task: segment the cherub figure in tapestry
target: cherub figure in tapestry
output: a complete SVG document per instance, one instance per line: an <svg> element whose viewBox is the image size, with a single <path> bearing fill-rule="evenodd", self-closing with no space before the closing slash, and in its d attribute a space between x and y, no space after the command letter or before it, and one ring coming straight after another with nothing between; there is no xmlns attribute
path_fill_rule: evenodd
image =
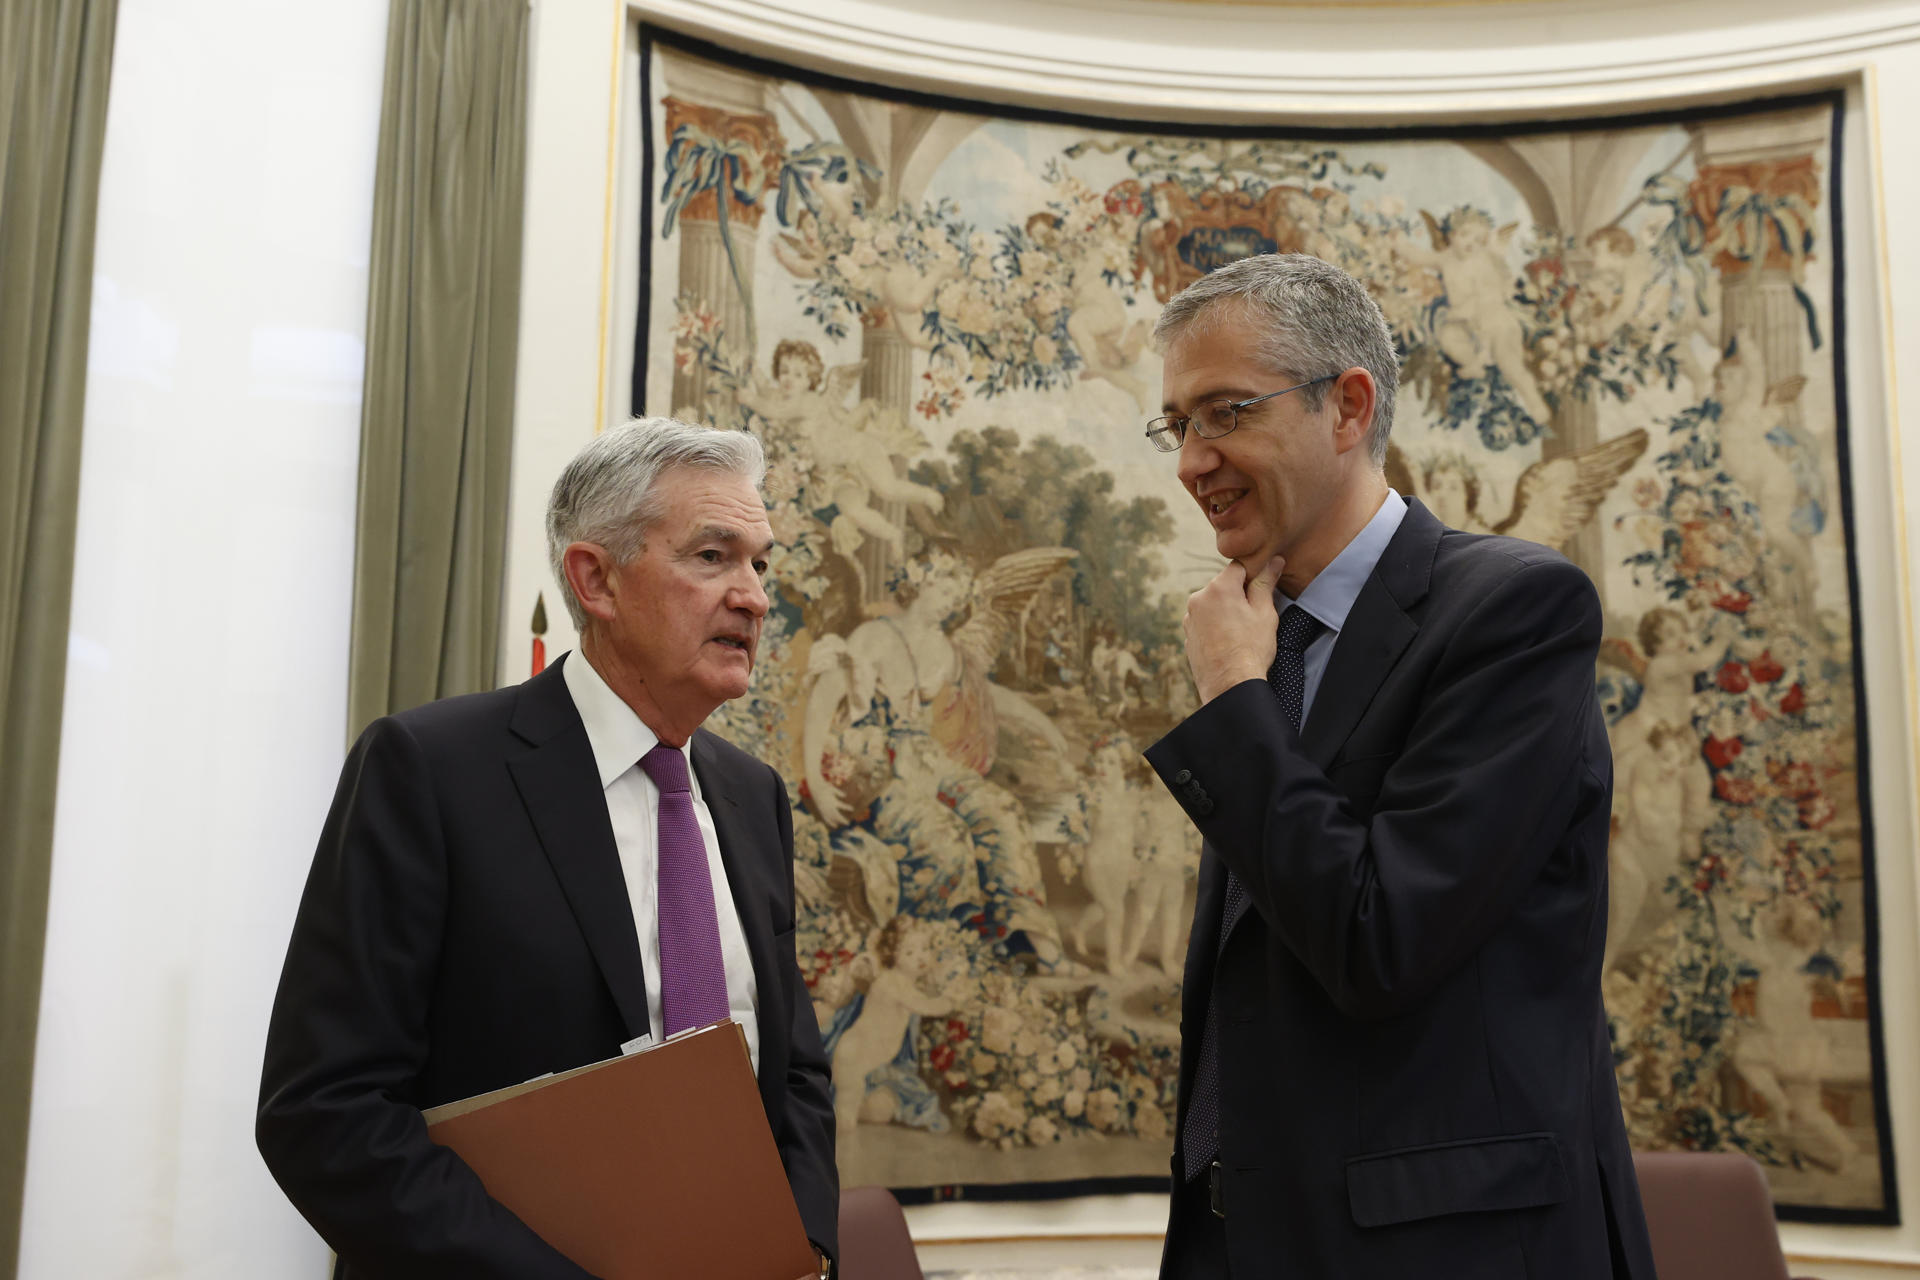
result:
<svg viewBox="0 0 1920 1280"><path fill-rule="evenodd" d="M1751 332L1740 330L1714 371L1715 397L1720 405L1720 463L1756 510L1763 552L1763 574L1768 594L1803 625L1813 621L1813 562L1810 539L1824 527L1825 511L1815 443L1796 423L1789 409L1804 389L1806 378L1798 376L1770 384L1763 347Z"/></svg>
<svg viewBox="0 0 1920 1280"><path fill-rule="evenodd" d="M1135 851L1139 809L1128 775L1128 764L1135 751L1123 737L1097 745L1090 761L1085 801L1087 832L1081 852L1080 878L1093 900L1069 933L1075 950L1091 959L1098 941L1099 964L1109 974L1121 974L1131 967L1126 945L1127 899L1136 877Z"/></svg>
<svg viewBox="0 0 1920 1280"><path fill-rule="evenodd" d="M1077 553L1065 548L1034 548L1005 555L974 578L959 557L939 551L910 565L901 586L910 599L901 613L867 620L846 636L822 636L810 651L802 742L807 806L842 842L868 835L898 851L899 910L926 917L960 920L1008 955L1028 954L1049 967L1061 958L1057 924L1048 908L1032 832L1056 823L1072 789L1057 775L1069 749L1059 729L1027 699L987 678L1026 602ZM988 775L1007 754L1030 761L1018 793Z"/></svg>
<svg viewBox="0 0 1920 1280"><path fill-rule="evenodd" d="M736 393L739 403L767 418L775 434L811 460L816 472L826 477L824 499L839 510L828 528L835 551L850 557L868 536L878 538L898 554L904 549L904 530L872 505L875 498L938 512L943 500L940 493L899 476L893 460L911 458L927 445L899 413L866 399L849 408L846 399L857 392L863 365L857 362L827 370L817 349L809 342L788 339L777 345L772 361L772 381L758 376Z"/></svg>
<svg viewBox="0 0 1920 1280"><path fill-rule="evenodd" d="M1608 915L1602 974L1637 952L1661 920L1659 888L1683 869L1690 844L1697 852L1699 829L1687 829L1687 810L1697 797L1703 802L1711 793L1711 779L1700 765L1697 735L1687 726L1655 721L1650 728L1636 722L1630 740L1615 734L1615 783L1613 825L1608 852Z"/></svg>
<svg viewBox="0 0 1920 1280"><path fill-rule="evenodd" d="M1609 927L1602 972L1631 955L1643 943L1658 889L1684 865L1700 857L1702 832L1714 821L1713 782L1696 725L1695 677L1707 665L1706 644L1686 615L1671 606L1656 606L1640 617L1635 643L1615 638L1603 641L1599 660L1638 681L1639 698L1610 729L1615 759L1614 831L1609 865L1618 887L1610 890Z"/></svg>
<svg viewBox="0 0 1920 1280"><path fill-rule="evenodd" d="M1617 226L1608 226L1585 237L1589 260L1579 274L1578 288L1572 300L1569 317L1576 340L1589 347L1602 348L1611 345L1621 330L1643 321L1647 292L1652 282L1653 262L1639 253L1632 234Z"/></svg>
<svg viewBox="0 0 1920 1280"><path fill-rule="evenodd" d="M1469 532L1507 534L1561 550L1592 520L1602 501L1646 450L1649 439L1644 429L1636 429L1581 451L1535 462L1520 475L1509 512L1496 522L1490 522L1479 507L1485 489L1476 466L1461 453L1436 454L1419 468L1412 467L1397 446L1390 444L1386 475L1395 488L1421 499L1446 525Z"/></svg>
<svg viewBox="0 0 1920 1280"><path fill-rule="evenodd" d="M1442 221L1423 210L1432 244L1424 249L1397 231L1391 240L1397 256L1437 275L1442 295L1433 323L1435 343L1466 379L1479 379L1496 367L1524 410L1537 424L1548 424L1552 411L1527 362L1527 335L1524 319L1511 303L1516 278L1504 252L1519 224L1510 223L1496 232L1491 218L1480 210L1462 206Z"/></svg>
<svg viewBox="0 0 1920 1280"><path fill-rule="evenodd" d="M854 961L851 972L857 1004L850 1021L836 1018L837 1032L832 1049L837 1152L843 1160L855 1147L859 1123L926 1120L938 1106L911 1066L878 1082L872 1077L904 1054L911 1060L910 1030L917 1017L948 1014L967 996L958 983L941 981L936 923L898 913L877 930L867 948Z"/></svg>
<svg viewBox="0 0 1920 1280"><path fill-rule="evenodd" d="M1313 204L1313 215L1304 239L1303 251L1330 262L1352 269L1357 268L1367 254L1363 229L1353 221L1351 199L1347 192L1331 187L1316 187L1310 193Z"/></svg>
<svg viewBox="0 0 1920 1280"><path fill-rule="evenodd" d="M1135 854L1138 863L1132 895L1134 914L1124 951L1129 969L1135 967L1149 937L1157 944L1156 963L1167 977L1179 977L1185 952L1184 935L1193 915L1186 904L1186 894L1197 873L1198 838L1178 801L1162 786L1145 785L1136 791Z"/></svg>
<svg viewBox="0 0 1920 1280"><path fill-rule="evenodd" d="M772 244L775 257L795 277L806 280L818 278L829 265L861 299L862 310L872 324L889 324L907 343L925 350L934 345L922 318L941 287L962 273L960 250L941 234L926 234L898 219L847 213L842 220L826 224L810 209L796 214L796 234L780 233Z"/></svg>
<svg viewBox="0 0 1920 1280"><path fill-rule="evenodd" d="M1100 234L1100 222L1075 230L1067 227L1058 213L1040 212L1028 217L1025 230L1040 250L1058 257L1065 280L1067 331L1083 363L1080 379L1102 379L1128 393L1143 411L1148 410L1151 393L1146 382L1133 371L1146 347L1151 327L1150 321L1128 310L1125 296L1110 282L1110 277L1132 265L1120 234Z"/></svg>
<svg viewBox="0 0 1920 1280"><path fill-rule="evenodd" d="M1737 927L1723 927L1720 935L1729 949L1759 972L1751 1019L1732 1048L1732 1064L1749 1089L1765 1104L1776 1134L1798 1160L1832 1173L1843 1172L1860 1148L1827 1108L1822 1094L1839 1072L1831 1038L1813 1011L1815 989L1828 940L1828 923L1817 905L1807 898L1782 894L1756 914L1750 934Z"/></svg>

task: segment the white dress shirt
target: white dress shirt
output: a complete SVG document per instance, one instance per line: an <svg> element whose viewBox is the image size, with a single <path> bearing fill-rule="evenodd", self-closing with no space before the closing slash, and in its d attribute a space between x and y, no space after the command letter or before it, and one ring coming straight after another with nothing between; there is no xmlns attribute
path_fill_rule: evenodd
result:
<svg viewBox="0 0 1920 1280"><path fill-rule="evenodd" d="M574 651L563 662L562 676L583 722L597 766L637 932L651 1033L658 1042L663 1029L658 914L658 787L637 764L660 740L578 651ZM725 970L730 1015L744 1031L754 1070L758 1071L757 988L750 956L719 849L713 821L690 757L688 767L694 813L707 855Z"/></svg>

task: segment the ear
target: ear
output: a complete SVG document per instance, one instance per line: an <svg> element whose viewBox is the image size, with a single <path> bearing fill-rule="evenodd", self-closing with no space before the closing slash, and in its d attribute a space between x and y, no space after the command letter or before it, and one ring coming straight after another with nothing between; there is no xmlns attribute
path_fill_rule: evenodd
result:
<svg viewBox="0 0 1920 1280"><path fill-rule="evenodd" d="M568 583L584 612L590 617L608 621L615 617L617 598L616 565L606 548L596 543L582 541L571 543L563 553L562 566Z"/></svg>
<svg viewBox="0 0 1920 1280"><path fill-rule="evenodd" d="M1364 446L1371 425L1376 402L1376 388L1371 375L1365 368L1354 366L1340 374L1328 395L1335 411L1334 442L1337 453L1344 454L1355 448Z"/></svg>

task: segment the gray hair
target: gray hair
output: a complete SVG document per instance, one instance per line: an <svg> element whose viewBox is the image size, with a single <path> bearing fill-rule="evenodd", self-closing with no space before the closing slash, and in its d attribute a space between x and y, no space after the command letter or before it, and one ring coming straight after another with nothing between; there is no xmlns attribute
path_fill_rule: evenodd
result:
<svg viewBox="0 0 1920 1280"><path fill-rule="evenodd" d="M1253 322L1261 327L1260 346L1274 371L1300 380L1360 367L1371 373L1377 393L1367 442L1374 467L1384 466L1393 418L1400 364L1392 333L1379 307L1360 281L1336 266L1306 254L1263 254L1240 259L1206 275L1175 296L1160 313L1152 337L1161 351L1203 325L1217 320L1219 305L1236 301L1246 307ZM1329 384L1321 383L1301 390L1309 410L1323 407Z"/></svg>
<svg viewBox="0 0 1920 1280"><path fill-rule="evenodd" d="M576 631L584 632L587 618L564 573L565 548L576 541L594 542L606 548L616 563L625 564L642 549L646 532L659 518L664 501L656 483L665 472L681 467L739 475L759 489L765 478L765 454L757 437L744 432L718 430L664 417L638 418L600 433L574 456L553 486L545 519L549 561Z"/></svg>

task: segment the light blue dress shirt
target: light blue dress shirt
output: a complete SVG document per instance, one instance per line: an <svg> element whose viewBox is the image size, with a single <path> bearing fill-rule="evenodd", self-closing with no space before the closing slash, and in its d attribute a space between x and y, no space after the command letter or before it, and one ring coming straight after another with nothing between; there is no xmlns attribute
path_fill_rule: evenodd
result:
<svg viewBox="0 0 1920 1280"><path fill-rule="evenodd" d="M1282 614L1289 608L1304 608L1328 629L1309 644L1304 652L1304 688L1302 704L1302 725L1306 722L1338 636L1359 594L1404 518L1408 506L1402 497L1390 488L1382 505L1368 523L1309 584L1298 599L1290 599L1282 592L1275 591Z"/></svg>

